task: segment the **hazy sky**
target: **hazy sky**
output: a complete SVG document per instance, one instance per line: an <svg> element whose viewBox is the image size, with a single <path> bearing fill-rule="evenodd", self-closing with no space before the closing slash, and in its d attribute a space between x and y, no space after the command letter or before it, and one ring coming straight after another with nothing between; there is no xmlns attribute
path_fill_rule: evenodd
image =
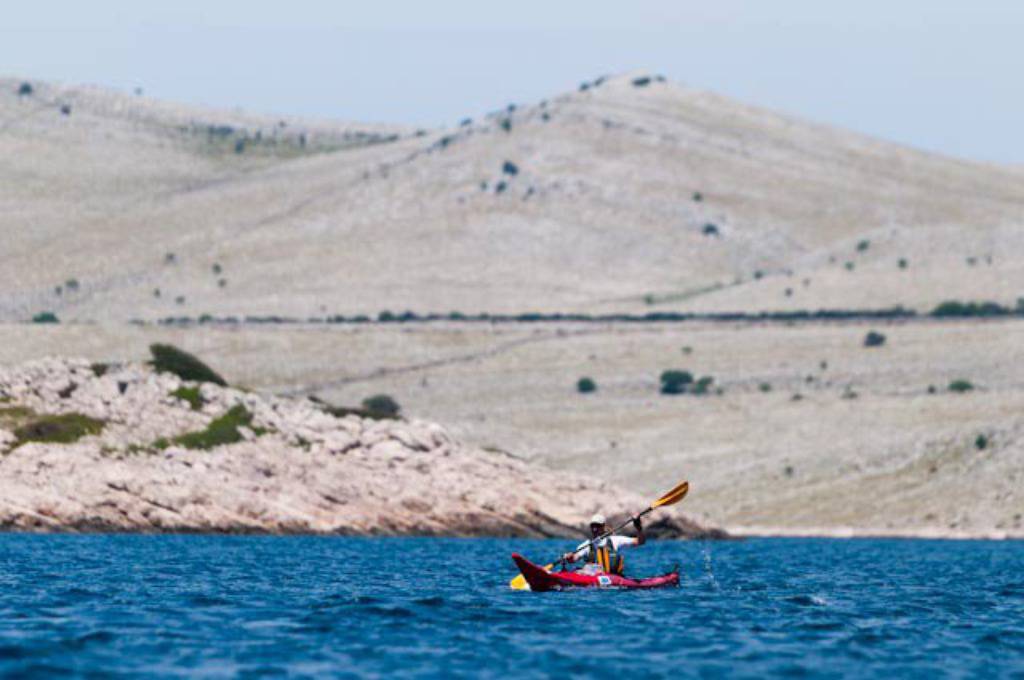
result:
<svg viewBox="0 0 1024 680"><path fill-rule="evenodd" d="M1024 86L1024 3L1020 0L700 0L624 1L528 0L336 1L176 0L172 2L101 0L59 2L11 0L0 13L0 71L8 75L144 89L147 94L168 99L272 113L424 125L448 124L513 102L528 103L575 87L580 81L604 74L639 69L662 73L674 80L726 94L748 102L947 154L1024 164Z"/></svg>

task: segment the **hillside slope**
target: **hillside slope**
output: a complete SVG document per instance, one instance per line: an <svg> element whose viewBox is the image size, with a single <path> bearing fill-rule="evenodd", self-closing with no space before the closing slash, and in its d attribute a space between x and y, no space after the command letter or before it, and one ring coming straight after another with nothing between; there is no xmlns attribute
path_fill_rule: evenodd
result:
<svg viewBox="0 0 1024 680"><path fill-rule="evenodd" d="M120 320L177 315L375 313L383 309L445 312L734 310L905 305L925 308L947 297L1015 300L1024 288L1024 175L1018 170L950 159L796 120L653 78L624 75L527 107L504 110L451 130L419 132L370 126L293 122L193 109L92 89L33 85L32 94L18 94L20 80L0 80L0 320L22 320L45 308L67 320Z"/></svg>

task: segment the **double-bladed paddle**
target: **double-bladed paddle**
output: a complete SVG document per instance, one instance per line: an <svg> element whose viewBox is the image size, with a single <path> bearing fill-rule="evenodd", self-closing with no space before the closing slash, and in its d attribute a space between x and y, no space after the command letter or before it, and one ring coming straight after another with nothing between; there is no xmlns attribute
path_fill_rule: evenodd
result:
<svg viewBox="0 0 1024 680"><path fill-rule="evenodd" d="M683 481L664 494L643 511L627 520L615 528L589 540L586 544L573 551L573 555L614 534L623 529L636 520L641 518L652 512L656 508L672 505L680 501L687 495L689 488L688 481ZM511 580L510 587L517 590L528 590L529 586L521 573ZM564 563L564 558L551 564L545 565L544 569L549 571L557 564Z"/></svg>

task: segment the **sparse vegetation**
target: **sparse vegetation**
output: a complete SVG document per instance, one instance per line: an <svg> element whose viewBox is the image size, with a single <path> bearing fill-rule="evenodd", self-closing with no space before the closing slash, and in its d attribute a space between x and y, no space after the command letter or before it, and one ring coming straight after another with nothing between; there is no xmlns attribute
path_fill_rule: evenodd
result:
<svg viewBox="0 0 1024 680"><path fill-rule="evenodd" d="M577 391L582 394L594 393L597 389L597 384L591 377L582 377L577 382Z"/></svg>
<svg viewBox="0 0 1024 680"><path fill-rule="evenodd" d="M169 344L153 344L149 347L153 358L150 363L156 371L161 372L171 373L186 381L203 382L208 382L223 386L228 385L224 379L203 362L193 355Z"/></svg>
<svg viewBox="0 0 1024 680"><path fill-rule="evenodd" d="M1024 312L1024 307L1019 300L1017 310L1012 310L1008 307L992 301L972 302L964 302L953 300L949 300L941 303L930 312L930 316L938 318L947 317L994 317L1012 315L1015 311L1019 314Z"/></svg>
<svg viewBox="0 0 1024 680"><path fill-rule="evenodd" d="M236 405L223 415L211 421L209 425L203 430L184 434L174 438L167 443L159 441L153 445L157 448L165 448L169 444L175 444L190 449L208 450L217 446L239 442L243 439L239 427L250 427L253 416L243 405Z"/></svg>
<svg viewBox="0 0 1024 680"><path fill-rule="evenodd" d="M693 383L693 377L690 372L681 370L665 370L660 377L660 393L668 395L673 395L682 394L686 392L689 385Z"/></svg>
<svg viewBox="0 0 1024 680"><path fill-rule="evenodd" d="M695 202L702 202L704 197L703 196L702 192L697 191L692 194L692 200Z"/></svg>
<svg viewBox="0 0 1024 680"><path fill-rule="evenodd" d="M96 435L103 431L104 422L78 413L69 413L65 414L38 416L18 427L13 432L16 438L15 447L30 442L66 444L75 442L85 436Z"/></svg>
<svg viewBox="0 0 1024 680"><path fill-rule="evenodd" d="M873 330L867 333L864 340L864 347L879 347L885 344L886 340L886 336L883 334Z"/></svg>
<svg viewBox="0 0 1024 680"><path fill-rule="evenodd" d="M772 385L767 382L763 382L759 384L759 390L763 393L767 393L772 391Z"/></svg>
<svg viewBox="0 0 1024 680"><path fill-rule="evenodd" d="M691 392L696 395L704 395L708 393L710 388L714 381L713 377L709 376L703 376L695 382Z"/></svg>
<svg viewBox="0 0 1024 680"><path fill-rule="evenodd" d="M212 273L216 275L220 275L222 272L222 266L218 263L214 263L211 268Z"/></svg>
<svg viewBox="0 0 1024 680"><path fill-rule="evenodd" d="M720 232L718 226L712 223L707 223L703 226L702 231L703 235L708 236L720 236Z"/></svg>
<svg viewBox="0 0 1024 680"><path fill-rule="evenodd" d="M504 192L507 188L507 184L504 180L500 180L495 186L495 195L500 194Z"/></svg>
<svg viewBox="0 0 1024 680"><path fill-rule="evenodd" d="M501 120L499 126L500 124L501 129L507 133L511 133L512 125L511 118L506 117Z"/></svg>
<svg viewBox="0 0 1024 680"><path fill-rule="evenodd" d="M32 84L28 82L22 82L19 87L17 93L20 97L24 97L33 95L34 89Z"/></svg>
<svg viewBox="0 0 1024 680"><path fill-rule="evenodd" d="M183 386L172 392L171 396L181 400L187 402L192 410L197 411L201 410L205 402L201 394L199 386Z"/></svg>
<svg viewBox="0 0 1024 680"><path fill-rule="evenodd" d="M848 261L844 263L844 266L847 271L853 271L855 267L854 263L852 261Z"/></svg>
<svg viewBox="0 0 1024 680"><path fill-rule="evenodd" d="M389 395L383 394L379 394L367 398L362 401L362 408L369 417L380 419L387 418L397 418L400 414L401 408L397 401Z"/></svg>
<svg viewBox="0 0 1024 680"><path fill-rule="evenodd" d="M79 290L80 284L78 280L74 278L71 278L66 281L64 285L68 291L75 292Z"/></svg>
<svg viewBox="0 0 1024 680"><path fill-rule="evenodd" d="M59 109L61 114L64 116L70 116L72 110L70 104L62 104Z"/></svg>
<svg viewBox="0 0 1024 680"><path fill-rule="evenodd" d="M965 393L973 390L974 386L971 382L965 379L957 379L950 382L948 386L948 391L956 393Z"/></svg>
<svg viewBox="0 0 1024 680"><path fill-rule="evenodd" d="M907 269L907 268L909 264L907 259L905 258L900 258L898 261L898 265L900 269Z"/></svg>
<svg viewBox="0 0 1024 680"><path fill-rule="evenodd" d="M989 443L989 439L986 435L982 434L978 434L975 440L974 444L976 449L983 450L987 448Z"/></svg>
<svg viewBox="0 0 1024 680"><path fill-rule="evenodd" d="M503 164L502 169L502 173L510 176L515 176L519 173L519 169L517 165L511 161L507 160Z"/></svg>
<svg viewBox="0 0 1024 680"><path fill-rule="evenodd" d="M648 76L643 76L632 79L632 85L635 87L645 87L649 85L653 80Z"/></svg>
<svg viewBox="0 0 1024 680"><path fill-rule="evenodd" d="M91 363L90 368L96 377L102 377L108 372L110 368L110 364L101 362Z"/></svg>
<svg viewBox="0 0 1024 680"><path fill-rule="evenodd" d="M45 324L49 323L54 324L59 323L59 319L55 313L49 311L45 311L35 314L32 318L32 322L38 324Z"/></svg>
<svg viewBox="0 0 1024 680"><path fill-rule="evenodd" d="M865 239L858 242L856 248L857 252L861 253L865 252L869 249L870 245L870 241Z"/></svg>

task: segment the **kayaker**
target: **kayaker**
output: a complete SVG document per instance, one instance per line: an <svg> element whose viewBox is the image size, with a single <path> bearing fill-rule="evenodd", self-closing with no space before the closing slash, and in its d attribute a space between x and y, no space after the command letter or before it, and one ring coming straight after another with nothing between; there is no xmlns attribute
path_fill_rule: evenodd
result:
<svg viewBox="0 0 1024 680"><path fill-rule="evenodd" d="M646 538L640 518L633 518L633 525L637 533L636 537L613 535L596 540L609 531L606 519L603 514L597 513L591 518L589 526L592 539L580 544L574 552L567 553L562 557L569 564L581 559L587 564L580 570L585 573L597 573L601 572L622 575L624 571L624 558L619 552L626 548L644 545Z"/></svg>

